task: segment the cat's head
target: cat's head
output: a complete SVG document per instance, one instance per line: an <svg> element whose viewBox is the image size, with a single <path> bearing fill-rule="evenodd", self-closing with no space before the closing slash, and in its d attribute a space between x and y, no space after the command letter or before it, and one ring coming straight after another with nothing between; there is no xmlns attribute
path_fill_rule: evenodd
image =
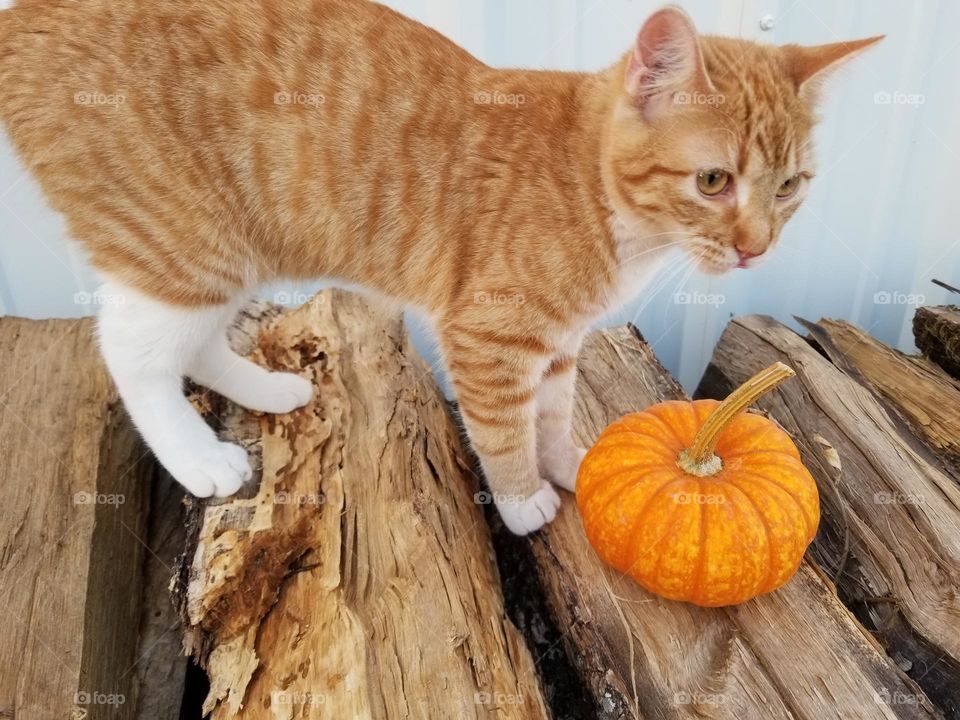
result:
<svg viewBox="0 0 960 720"><path fill-rule="evenodd" d="M637 233L653 238L649 245L678 244L697 257L700 269L716 275L737 267L750 267L776 243L780 230L802 202L815 171L811 138L820 87L833 70L882 37L812 47L763 45L743 40L698 35L689 17L677 7L666 7L651 16L640 31L634 47L615 69L613 111L604 141L604 183L619 220Z"/></svg>

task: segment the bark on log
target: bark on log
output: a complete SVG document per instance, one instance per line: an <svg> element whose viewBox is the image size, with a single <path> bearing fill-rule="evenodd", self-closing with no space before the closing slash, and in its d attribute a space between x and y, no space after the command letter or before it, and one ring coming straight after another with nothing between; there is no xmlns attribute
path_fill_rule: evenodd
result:
<svg viewBox="0 0 960 720"><path fill-rule="evenodd" d="M916 441L895 414L888 413L871 391L847 376L792 331L769 318L750 317L733 320L722 337L697 394L719 398L757 370L778 359L797 369L797 378L759 402L795 438L804 461L818 481L822 502L822 523L812 554L827 573L834 578L842 598L948 717L960 717L960 537L960 485L941 468L927 448ZM841 476L817 450L822 437L833 446L842 465Z"/></svg>
<svg viewBox="0 0 960 720"><path fill-rule="evenodd" d="M885 405L895 411L930 448L943 459L948 470L960 479L960 381L953 379L940 367L924 357L908 356L879 342L851 324L842 321L825 319L816 324L801 321L834 364L848 375L875 390Z"/></svg>
<svg viewBox="0 0 960 720"><path fill-rule="evenodd" d="M915 314L913 324L913 331L917 347L928 357L955 378L960 379L960 307L954 306L920 307Z"/></svg>
<svg viewBox="0 0 960 720"><path fill-rule="evenodd" d="M730 609L707 609L659 599L600 563L586 541L573 498L568 494L558 519L530 541L550 606L564 632L563 641L590 689L602 718L725 718L740 720L780 718L927 718L939 716L927 698L896 665L837 598L833 586L813 564L805 562L794 579L779 591ZM609 422L663 400L685 398L681 388L660 365L647 344L632 327L592 334L581 357L575 424L580 441L588 446Z"/></svg>
<svg viewBox="0 0 960 720"><path fill-rule="evenodd" d="M219 415L224 435L241 441L262 457L262 476L244 497L196 508L193 547L186 556L176 593L186 624L185 647L205 664L212 686L205 708L216 718L546 718L532 659L516 629L504 616L499 580L492 560L489 533L455 428L428 368L408 346L399 316L379 314L355 295L325 291L297 311L280 313L276 308L256 308L236 343L260 331L254 358L271 368L295 371L315 381L319 394L307 407L286 416L257 418L227 406Z"/></svg>
<svg viewBox="0 0 960 720"><path fill-rule="evenodd" d="M136 672L140 590L149 481L153 466L128 419L98 355L90 321L33 321L7 317L0 319L0 486L3 490L3 511L0 515L0 669L0 717L21 720L131 718L136 705Z"/></svg>

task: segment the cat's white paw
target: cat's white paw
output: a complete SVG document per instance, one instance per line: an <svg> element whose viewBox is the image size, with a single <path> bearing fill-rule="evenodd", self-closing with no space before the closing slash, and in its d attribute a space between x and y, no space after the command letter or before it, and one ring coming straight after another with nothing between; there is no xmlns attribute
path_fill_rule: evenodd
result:
<svg viewBox="0 0 960 720"><path fill-rule="evenodd" d="M581 462L586 454L587 450L571 445L549 452L540 458L540 469L544 476L555 485L571 492L575 492L577 474Z"/></svg>
<svg viewBox="0 0 960 720"><path fill-rule="evenodd" d="M199 455L195 460L183 462L173 473L175 478L194 496L204 498L213 496L220 497L228 497L236 493L253 475L246 450L232 443L218 442L213 449Z"/></svg>
<svg viewBox="0 0 960 720"><path fill-rule="evenodd" d="M521 501L505 500L501 502L495 498L496 506L506 527L513 533L517 535L526 535L536 531L554 519L562 501L559 496L550 484L545 482L541 489Z"/></svg>
<svg viewBox="0 0 960 720"><path fill-rule="evenodd" d="M251 398L245 405L250 410L273 414L283 414L288 413L309 403L313 396L314 388L311 382L304 378L292 373L278 372L270 372L256 387L252 388Z"/></svg>

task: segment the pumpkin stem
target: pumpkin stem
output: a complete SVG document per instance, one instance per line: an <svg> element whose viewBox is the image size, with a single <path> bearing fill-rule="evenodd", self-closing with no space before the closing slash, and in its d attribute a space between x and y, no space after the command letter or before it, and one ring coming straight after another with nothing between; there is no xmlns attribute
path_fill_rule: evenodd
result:
<svg viewBox="0 0 960 720"><path fill-rule="evenodd" d="M795 371L781 362L777 362L756 374L735 390L712 412L697 433L690 448L681 452L678 458L678 465L689 474L701 477L717 474L722 468L722 461L715 455L715 449L719 436L732 419L745 410L763 395L771 390L788 378L795 376Z"/></svg>

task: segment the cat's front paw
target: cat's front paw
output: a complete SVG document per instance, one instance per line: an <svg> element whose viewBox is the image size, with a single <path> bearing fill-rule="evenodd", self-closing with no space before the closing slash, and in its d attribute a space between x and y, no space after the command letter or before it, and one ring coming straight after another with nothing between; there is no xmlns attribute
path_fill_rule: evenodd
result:
<svg viewBox="0 0 960 720"><path fill-rule="evenodd" d="M575 492L576 480L580 464L586 454L586 450L571 444L563 448L549 451L540 458L540 471L547 479L555 485L571 492Z"/></svg>
<svg viewBox="0 0 960 720"><path fill-rule="evenodd" d="M313 384L308 380L293 373L281 372L271 372L253 389L251 401L247 405L247 409L273 414L285 414L304 406L312 400L314 389Z"/></svg>
<svg viewBox="0 0 960 720"><path fill-rule="evenodd" d="M536 531L554 519L561 504L560 497L549 483L544 482L540 490L522 499L515 499L511 497L498 498L494 496L496 506L506 527L513 533L517 535L526 535Z"/></svg>
<svg viewBox="0 0 960 720"><path fill-rule="evenodd" d="M219 442L212 448L199 454L192 460L186 458L174 468L172 474L192 495L203 498L212 497L228 497L236 493L252 476L252 470L249 461L248 453L242 447L229 443Z"/></svg>

